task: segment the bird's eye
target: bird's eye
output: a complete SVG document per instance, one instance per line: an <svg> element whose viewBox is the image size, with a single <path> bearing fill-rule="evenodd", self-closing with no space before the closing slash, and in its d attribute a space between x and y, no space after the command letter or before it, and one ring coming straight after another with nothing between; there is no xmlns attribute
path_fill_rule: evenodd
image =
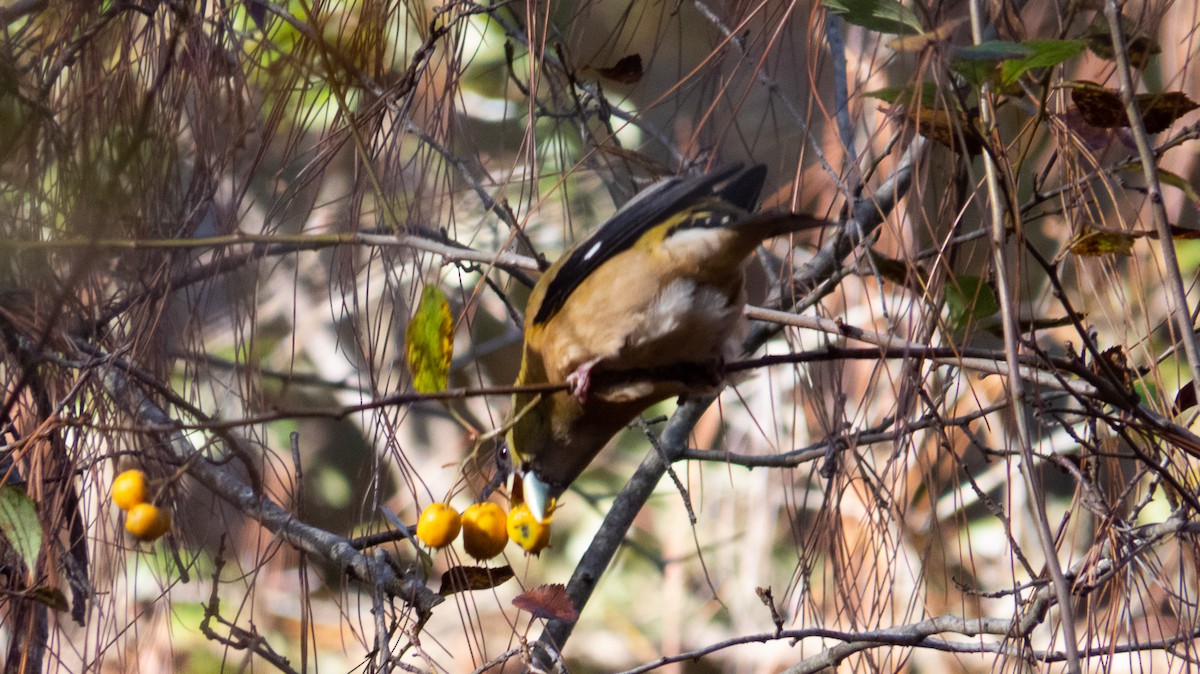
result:
<svg viewBox="0 0 1200 674"><path fill-rule="evenodd" d="M513 465L511 453L506 442L501 442L497 444L495 451L495 460L498 472L507 475L512 471Z"/></svg>
<svg viewBox="0 0 1200 674"><path fill-rule="evenodd" d="M481 499L486 499L493 491L497 489L506 482L512 473L513 466L510 452L506 442L498 442L495 447L493 456L496 470L481 494Z"/></svg>

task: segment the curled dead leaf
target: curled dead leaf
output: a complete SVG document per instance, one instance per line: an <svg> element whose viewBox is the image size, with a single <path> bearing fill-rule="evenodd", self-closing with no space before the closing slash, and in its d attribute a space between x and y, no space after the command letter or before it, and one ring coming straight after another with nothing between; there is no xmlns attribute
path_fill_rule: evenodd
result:
<svg viewBox="0 0 1200 674"><path fill-rule="evenodd" d="M642 60L640 54L634 53L623 57L611 66L598 68L595 70L604 78L623 84L635 84L642 78L644 73Z"/></svg>
<svg viewBox="0 0 1200 674"><path fill-rule="evenodd" d="M512 603L517 608L528 612L539 618L556 619L571 623L578 619L578 613L563 584L548 584L533 588L514 598Z"/></svg>
<svg viewBox="0 0 1200 674"><path fill-rule="evenodd" d="M442 576L441 583L438 593L443 596L448 596L460 592L489 589L500 585L514 577L511 567L506 565L499 567L457 566L447 570Z"/></svg>

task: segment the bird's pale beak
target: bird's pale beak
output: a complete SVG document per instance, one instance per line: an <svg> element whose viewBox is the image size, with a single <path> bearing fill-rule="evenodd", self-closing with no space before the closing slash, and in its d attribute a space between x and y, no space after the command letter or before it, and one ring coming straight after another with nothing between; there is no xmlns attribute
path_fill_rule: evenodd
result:
<svg viewBox="0 0 1200 674"><path fill-rule="evenodd" d="M547 519L548 510L552 508L554 499L549 496L549 486L530 471L522 471L521 476L524 500L533 515L539 523L544 523Z"/></svg>

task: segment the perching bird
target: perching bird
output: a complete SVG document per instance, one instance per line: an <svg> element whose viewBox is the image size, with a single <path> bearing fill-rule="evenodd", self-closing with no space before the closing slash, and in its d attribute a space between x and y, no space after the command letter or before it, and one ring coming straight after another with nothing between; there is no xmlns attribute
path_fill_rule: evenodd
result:
<svg viewBox="0 0 1200 674"><path fill-rule="evenodd" d="M738 357L744 325L744 262L763 240L785 233L820 226L825 223L790 213L753 214L765 179L766 168L760 165L745 169L735 165L701 177L665 179L641 192L591 235L557 260L536 283L526 308L523 360L516 384L567 384L570 390L550 394L520 393L514 395L507 441L525 500L538 521L544 521L548 509L617 432L652 404L675 396L716 390L724 360Z"/></svg>

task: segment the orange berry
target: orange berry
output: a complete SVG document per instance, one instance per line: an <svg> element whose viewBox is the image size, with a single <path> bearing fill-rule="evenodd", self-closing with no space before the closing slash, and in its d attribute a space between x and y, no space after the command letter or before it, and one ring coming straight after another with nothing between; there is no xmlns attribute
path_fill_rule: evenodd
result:
<svg viewBox="0 0 1200 674"><path fill-rule="evenodd" d="M499 505L489 502L472 504L462 514L462 528L464 549L469 555L478 560L488 560L500 554L508 541L505 512Z"/></svg>
<svg viewBox="0 0 1200 674"><path fill-rule="evenodd" d="M126 517L125 527L128 532L143 541L152 541L160 537L171 528L171 514L169 509L163 508L147 503L140 503L131 508Z"/></svg>
<svg viewBox="0 0 1200 674"><path fill-rule="evenodd" d="M113 501L120 509L128 511L138 505L146 502L148 495L145 475L143 471L134 469L124 471L115 478L112 485L112 493Z"/></svg>
<svg viewBox="0 0 1200 674"><path fill-rule="evenodd" d="M417 523L416 534L420 541L432 548L442 548L452 543L459 534L461 526L461 519L459 513L452 507L445 503L433 503L423 510Z"/></svg>
<svg viewBox="0 0 1200 674"><path fill-rule="evenodd" d="M536 555L549 545L551 517L547 517L544 522L540 522L535 518L528 505L522 502L514 505L507 516L507 530L508 536L528 553Z"/></svg>

